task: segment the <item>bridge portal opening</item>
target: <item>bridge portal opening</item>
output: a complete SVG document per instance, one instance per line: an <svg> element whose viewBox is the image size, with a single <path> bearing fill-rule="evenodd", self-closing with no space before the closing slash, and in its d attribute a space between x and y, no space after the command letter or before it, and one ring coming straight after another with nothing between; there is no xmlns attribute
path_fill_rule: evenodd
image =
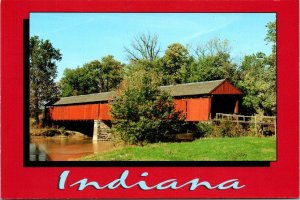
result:
<svg viewBox="0 0 300 200"><path fill-rule="evenodd" d="M216 115L216 113L237 114L239 109L239 96L237 95L214 95L211 99L211 116L213 119Z"/></svg>
<svg viewBox="0 0 300 200"><path fill-rule="evenodd" d="M76 121L78 120L74 120L70 121L54 121L54 125L56 125L60 127L64 127L66 131L67 130L79 132L83 134L88 136L89 137L93 137L94 124L94 120L84 120Z"/></svg>

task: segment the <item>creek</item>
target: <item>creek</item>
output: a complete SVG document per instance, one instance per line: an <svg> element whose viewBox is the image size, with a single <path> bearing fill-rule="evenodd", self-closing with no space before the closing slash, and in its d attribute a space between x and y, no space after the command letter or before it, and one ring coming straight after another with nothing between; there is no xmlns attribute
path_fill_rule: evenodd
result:
<svg viewBox="0 0 300 200"><path fill-rule="evenodd" d="M36 137L31 137L30 142L30 161L73 161L78 159L81 157L86 156L90 154L102 152L109 150L113 147L113 143L109 141L93 141L92 138L70 138L66 137L66 138L47 137L35 136Z"/></svg>

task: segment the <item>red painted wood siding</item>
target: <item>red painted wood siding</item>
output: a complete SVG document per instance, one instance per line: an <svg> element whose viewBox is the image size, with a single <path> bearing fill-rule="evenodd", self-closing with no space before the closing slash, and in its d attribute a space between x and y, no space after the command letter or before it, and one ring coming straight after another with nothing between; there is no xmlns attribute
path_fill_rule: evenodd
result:
<svg viewBox="0 0 300 200"><path fill-rule="evenodd" d="M110 111L110 105L107 103L103 104L100 104L100 109L99 118L97 119L104 120L111 120Z"/></svg>
<svg viewBox="0 0 300 200"><path fill-rule="evenodd" d="M72 105L60 106L50 107L49 110L50 119L55 120L95 120L99 119L104 120L111 120L110 111L110 107L108 103L103 103L105 104L94 104L76 105Z"/></svg>
<svg viewBox="0 0 300 200"><path fill-rule="evenodd" d="M49 114L51 119L54 120L93 120L98 118L99 106L99 104L88 104L84 105L78 105L58 106L49 108Z"/></svg>
<svg viewBox="0 0 300 200"><path fill-rule="evenodd" d="M194 99L188 99L187 102L187 116L186 120L189 121L205 121L209 120L210 110L210 98L198 98Z"/></svg>
<svg viewBox="0 0 300 200"><path fill-rule="evenodd" d="M175 102L175 109L182 112L186 118L186 121L205 121L209 119L209 117L211 109L211 102L209 97L205 98L201 98L187 99L176 99Z"/></svg>
<svg viewBox="0 0 300 200"><path fill-rule="evenodd" d="M107 102L102 104L94 104L76 105L72 105L60 106L50 107L49 110L50 119L55 120L98 120L96 119L105 120L111 120L110 111L110 106ZM177 111L181 111L186 118L187 121L204 121L209 119L210 109L210 98L209 97L205 98L185 99L175 100L175 108Z"/></svg>
<svg viewBox="0 0 300 200"><path fill-rule="evenodd" d="M185 99L177 99L175 100L174 101L175 105L175 109L176 111L180 111L185 118L187 114L187 100Z"/></svg>
<svg viewBox="0 0 300 200"><path fill-rule="evenodd" d="M209 93L212 94L242 94L240 90L239 90L230 83L228 81L224 81L224 82L211 92Z"/></svg>

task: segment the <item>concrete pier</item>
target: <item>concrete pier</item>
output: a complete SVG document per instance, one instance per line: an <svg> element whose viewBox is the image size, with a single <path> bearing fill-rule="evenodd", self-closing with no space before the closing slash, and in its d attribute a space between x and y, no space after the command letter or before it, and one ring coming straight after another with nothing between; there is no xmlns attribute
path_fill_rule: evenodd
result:
<svg viewBox="0 0 300 200"><path fill-rule="evenodd" d="M93 140L95 141L99 140L104 141L110 140L110 131L111 127L110 122L101 120L94 120L94 125L93 136Z"/></svg>

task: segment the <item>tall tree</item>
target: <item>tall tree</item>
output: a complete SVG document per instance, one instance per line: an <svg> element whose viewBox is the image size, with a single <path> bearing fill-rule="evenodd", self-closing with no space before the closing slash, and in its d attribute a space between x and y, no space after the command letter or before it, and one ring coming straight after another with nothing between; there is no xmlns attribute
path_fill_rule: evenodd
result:
<svg viewBox="0 0 300 200"><path fill-rule="evenodd" d="M241 75L240 79L237 83L237 86L243 91L242 108L243 113L248 114L252 114L256 113L261 110L268 115L272 115L276 113L276 100L275 87L274 72L267 62L268 58L264 53L260 52L249 56L245 56L240 67Z"/></svg>
<svg viewBox="0 0 300 200"><path fill-rule="evenodd" d="M207 81L226 78L235 83L236 69L236 65L232 61L230 57L230 48L227 40L222 41L216 38L209 41L205 44L197 47L195 51L197 57L192 64L188 65L184 68L182 68L180 72L181 76L181 82L186 83L188 82Z"/></svg>
<svg viewBox="0 0 300 200"><path fill-rule="evenodd" d="M143 60L131 61L128 65L124 66L126 67L126 75L129 76L135 72L135 71L144 70L148 72L151 72L162 73L163 68L164 66L164 62L162 58L157 58L157 59L151 62L147 60Z"/></svg>
<svg viewBox="0 0 300 200"><path fill-rule="evenodd" d="M55 49L50 41L41 39L37 36L30 37L29 52L29 61L30 61L29 65L30 69L29 73L30 79L30 110L31 116L33 116L37 125L40 123L39 116L40 111L41 113L41 107L48 101L50 101L57 97L58 91L54 80L57 74L57 70L56 61L60 61L62 57L59 49Z"/></svg>
<svg viewBox="0 0 300 200"><path fill-rule="evenodd" d="M179 43L174 43L170 45L167 48L163 57L164 65L162 70L164 74L164 83L165 85L170 84L174 84L179 83L181 82L179 73L180 69L185 69L191 63L192 59L189 55L189 53L186 47Z"/></svg>
<svg viewBox="0 0 300 200"><path fill-rule="evenodd" d="M126 53L129 60L133 61L142 60L146 60L151 62L157 59L160 51L160 48L158 44L158 36L156 35L146 34L142 34L136 37L133 40L130 47L126 47L124 48Z"/></svg>
<svg viewBox="0 0 300 200"><path fill-rule="evenodd" d="M82 67L78 67L74 69L65 69L63 76L60 82L61 92L62 97L69 96L73 96L86 94L95 93L99 92L98 80L98 72L97 70L101 64L99 61L93 61L87 64L86 64Z"/></svg>
<svg viewBox="0 0 300 200"><path fill-rule="evenodd" d="M258 112L263 111L265 115L276 115L277 112L276 107L276 22L270 22L266 25L267 33L265 39L268 43L272 45L272 53L269 55L259 52L255 54L245 57L240 68L240 80L236 83L242 90L244 94L242 104L242 108L245 112L249 114L253 114Z"/></svg>
<svg viewBox="0 0 300 200"><path fill-rule="evenodd" d="M272 50L275 51L276 51L276 22L269 22L269 24L268 22L266 26L267 30L267 34L265 40L266 41L272 44Z"/></svg>
<svg viewBox="0 0 300 200"><path fill-rule="evenodd" d="M223 40L223 41L218 38L213 38L206 43L201 45L198 45L195 50L194 50L197 57L199 58L207 56L214 56L220 54L230 54L231 49L229 45L229 41L227 39Z"/></svg>
<svg viewBox="0 0 300 200"><path fill-rule="evenodd" d="M117 88L122 80L123 79L124 71L124 64L114 59L114 57L110 55L107 56L102 58L101 61L101 65L99 73L99 84L100 82L99 92L105 92L110 91Z"/></svg>
<svg viewBox="0 0 300 200"><path fill-rule="evenodd" d="M265 39L268 43L272 45L272 54L267 57L267 61L266 61L268 65L272 68L274 68L270 70L273 70L275 74L276 72L276 22L270 22L266 24L267 32Z"/></svg>
<svg viewBox="0 0 300 200"><path fill-rule="evenodd" d="M62 96L80 95L101 92L105 92L113 90L117 88L123 78L124 72L124 64L114 59L114 56L109 55L102 58L101 61L97 60L93 61L75 69L66 69L60 82L61 86L61 92Z"/></svg>

